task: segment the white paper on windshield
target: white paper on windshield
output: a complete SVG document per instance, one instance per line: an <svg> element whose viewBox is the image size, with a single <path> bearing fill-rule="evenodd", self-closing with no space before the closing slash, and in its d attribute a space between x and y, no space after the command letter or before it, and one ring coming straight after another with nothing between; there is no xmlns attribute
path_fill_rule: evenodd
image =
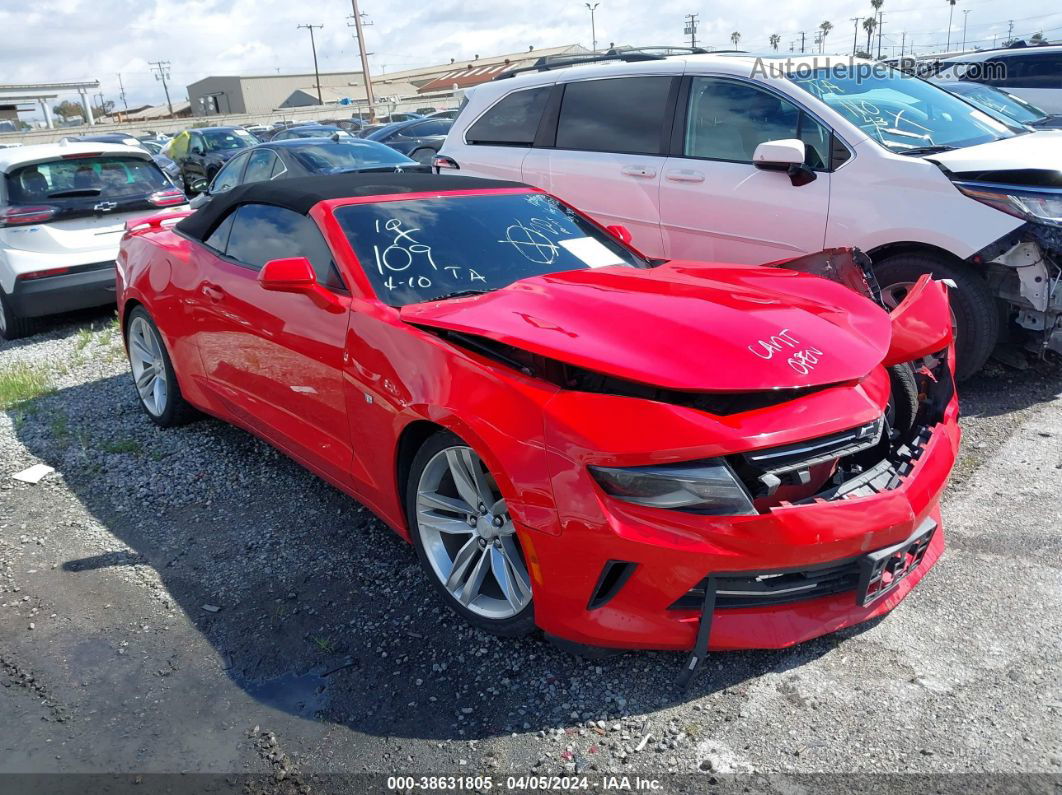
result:
<svg viewBox="0 0 1062 795"><path fill-rule="evenodd" d="M596 239L589 237L582 237L573 239L557 241L561 246L585 263L588 267L595 268L623 264L623 260Z"/></svg>

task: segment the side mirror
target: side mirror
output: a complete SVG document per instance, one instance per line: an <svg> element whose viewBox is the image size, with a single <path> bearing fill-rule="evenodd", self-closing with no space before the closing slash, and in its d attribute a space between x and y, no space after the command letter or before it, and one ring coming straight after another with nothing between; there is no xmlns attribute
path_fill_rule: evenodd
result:
<svg viewBox="0 0 1062 795"><path fill-rule="evenodd" d="M189 206L192 210L196 210L207 204L211 198L209 194L200 192L189 201Z"/></svg>
<svg viewBox="0 0 1062 795"><path fill-rule="evenodd" d="M308 292L317 285L316 275L309 260L304 257L294 257L268 261L259 272L258 281L263 289L280 292Z"/></svg>
<svg viewBox="0 0 1062 795"><path fill-rule="evenodd" d="M805 164L806 154L806 146L804 142L798 139L784 139L764 142L758 145L754 151L753 162L758 169L785 171L790 178L792 185L799 187L807 184L815 180L817 176L813 170Z"/></svg>
<svg viewBox="0 0 1062 795"><path fill-rule="evenodd" d="M330 312L342 312L345 306L336 295L318 284L316 274L309 260L304 257L293 257L268 261L259 272L258 281L263 289L275 292L296 293L306 295L318 306Z"/></svg>
<svg viewBox="0 0 1062 795"><path fill-rule="evenodd" d="M631 244L632 236L629 230L624 225L610 225L605 228L609 233L623 243L627 245Z"/></svg>

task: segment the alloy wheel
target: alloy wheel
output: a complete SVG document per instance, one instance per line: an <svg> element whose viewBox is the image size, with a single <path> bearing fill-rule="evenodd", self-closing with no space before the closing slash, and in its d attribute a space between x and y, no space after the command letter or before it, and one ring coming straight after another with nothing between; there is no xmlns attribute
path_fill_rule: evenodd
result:
<svg viewBox="0 0 1062 795"><path fill-rule="evenodd" d="M882 301L889 311L893 311L901 304L915 284L912 282L898 282L885 286L881 286L880 290ZM957 326L954 308L950 312L953 332L955 332Z"/></svg>
<svg viewBox="0 0 1062 795"><path fill-rule="evenodd" d="M429 460L419 479L416 498L416 525L424 551L433 571L448 593L468 610L487 619L502 620L517 616L532 600L529 576L513 523L495 481L478 455L470 447L456 445L440 451Z"/></svg>
<svg viewBox="0 0 1062 795"><path fill-rule="evenodd" d="M155 330L145 318L137 316L130 322L128 338L129 357L135 384L143 405L152 416L159 417L165 412L168 399L168 384L165 364L162 354L161 343Z"/></svg>

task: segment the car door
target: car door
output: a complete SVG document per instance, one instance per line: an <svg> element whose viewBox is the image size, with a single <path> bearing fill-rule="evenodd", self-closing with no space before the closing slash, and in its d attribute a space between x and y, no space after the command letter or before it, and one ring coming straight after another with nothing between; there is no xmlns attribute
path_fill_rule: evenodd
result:
<svg viewBox="0 0 1062 795"><path fill-rule="evenodd" d="M248 158L247 165L242 178L242 184L271 180L274 169L277 165L277 156L270 148L253 149Z"/></svg>
<svg viewBox="0 0 1062 795"><path fill-rule="evenodd" d="M1052 114L1062 114L1062 52L1056 51L1047 53L1034 51L1001 58L1005 67L1002 78L993 84L1001 87Z"/></svg>
<svg viewBox="0 0 1062 795"><path fill-rule="evenodd" d="M197 288L194 329L208 387L236 421L261 434L323 474L341 482L348 481L351 453L342 371L349 298L326 242L312 219L287 209L261 204L243 204L221 223L230 225L223 252L196 245ZM258 273L268 260L305 255L312 263L321 285L337 294L345 311L330 311L304 294L267 291L258 284Z"/></svg>
<svg viewBox="0 0 1062 795"><path fill-rule="evenodd" d="M209 188L208 192L212 195L226 192L241 183L244 169L248 161L248 153L243 153L231 159L216 175Z"/></svg>
<svg viewBox="0 0 1062 795"><path fill-rule="evenodd" d="M462 174L527 182L548 191L548 160L543 157L539 168L525 172L522 167L525 159L530 151L553 87L549 84L518 90L505 95L492 105L468 126L463 135L449 134L441 151L445 155L450 155Z"/></svg>
<svg viewBox="0 0 1062 795"><path fill-rule="evenodd" d="M193 131L189 135L188 149L182 165L186 181L190 183L199 178L207 178L206 159L206 145L203 137L199 132Z"/></svg>
<svg viewBox="0 0 1062 795"><path fill-rule="evenodd" d="M748 81L721 77L695 76L685 79L676 116L671 155L664 164L660 193L660 214L665 256L673 258L759 264L823 248L829 205L831 175L829 171L831 131L784 96ZM816 179L796 187L785 170L764 170L752 165L756 145L770 140L802 138L809 153L805 163L812 167Z"/></svg>
<svg viewBox="0 0 1062 795"><path fill-rule="evenodd" d="M647 255L660 255L662 246L659 217L660 182L679 77L670 75L639 75L578 81L565 84L560 98L555 136L537 143L522 162L526 178L584 211L603 225L620 224L630 229L633 245Z"/></svg>

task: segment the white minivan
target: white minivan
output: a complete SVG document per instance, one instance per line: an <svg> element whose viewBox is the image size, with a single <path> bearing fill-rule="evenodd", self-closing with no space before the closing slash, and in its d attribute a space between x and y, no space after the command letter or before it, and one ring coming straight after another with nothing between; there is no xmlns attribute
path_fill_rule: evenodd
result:
<svg viewBox="0 0 1062 795"><path fill-rule="evenodd" d="M657 258L763 263L829 248L855 245L871 256L886 304L896 305L924 272L958 284L952 298L961 378L978 371L1000 340L1001 330L1038 352L1062 349L1062 131L1035 132L1008 126L936 86L880 64L829 57L760 57L736 53L665 56L633 49L578 63L544 64L504 76L471 91L435 162L437 169L528 182L560 196L604 224L626 226L641 252Z"/></svg>
<svg viewBox="0 0 1062 795"><path fill-rule="evenodd" d="M185 194L170 183L145 149L120 144L63 142L58 144L33 145L0 151L0 338L14 339L30 332L37 317L115 302L115 260L127 221L186 204Z"/></svg>

